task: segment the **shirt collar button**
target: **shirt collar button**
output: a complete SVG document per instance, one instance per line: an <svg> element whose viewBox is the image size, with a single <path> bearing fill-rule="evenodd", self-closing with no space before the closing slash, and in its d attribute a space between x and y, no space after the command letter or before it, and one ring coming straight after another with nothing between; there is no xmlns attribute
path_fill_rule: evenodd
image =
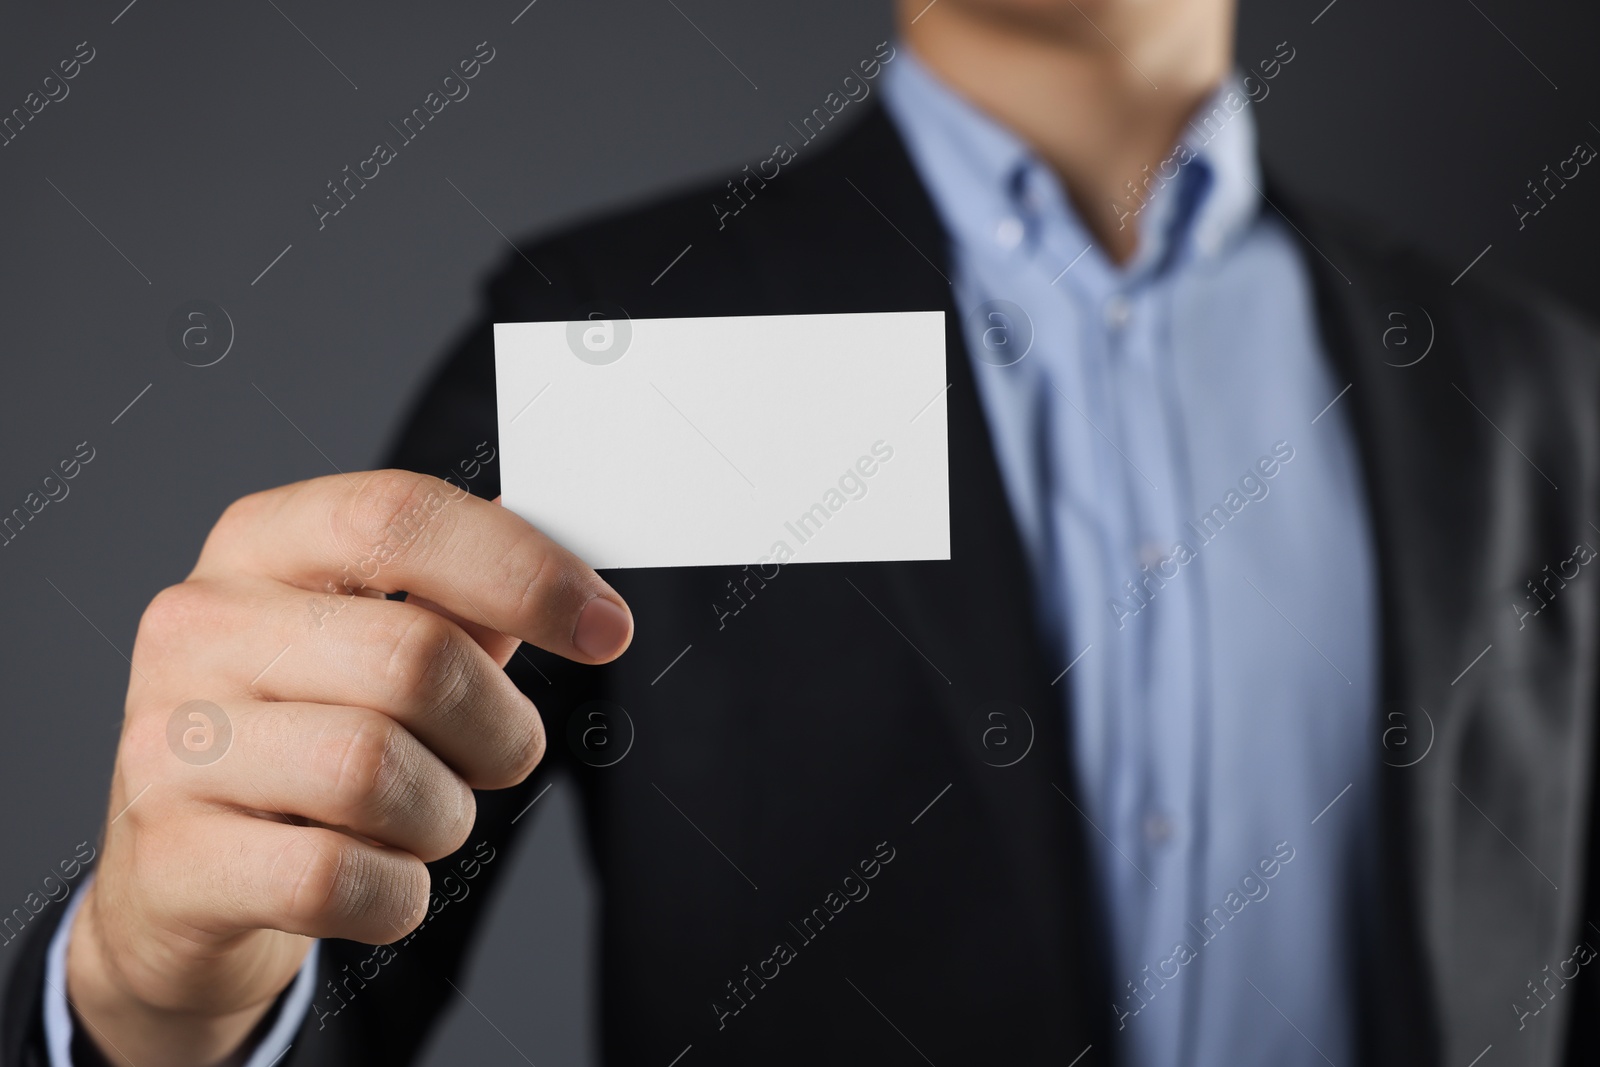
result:
<svg viewBox="0 0 1600 1067"><path fill-rule="evenodd" d="M1024 226L1022 221L1013 215L1001 219L995 230L995 240L1002 249L1009 251L1019 246L1024 236Z"/></svg>

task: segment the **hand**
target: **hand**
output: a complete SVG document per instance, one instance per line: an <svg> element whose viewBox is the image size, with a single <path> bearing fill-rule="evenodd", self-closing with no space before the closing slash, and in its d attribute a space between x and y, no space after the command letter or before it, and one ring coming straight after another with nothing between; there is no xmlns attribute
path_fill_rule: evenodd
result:
<svg viewBox="0 0 1600 1067"><path fill-rule="evenodd" d="M211 533L191 576L156 595L139 624L101 862L73 929L68 959L68 996L113 1063L210 1064L234 1051L294 977L315 938L337 937L381 945L401 939L424 919L431 887L424 863L449 855L467 840L476 817L473 789L506 788L524 780L540 760L546 742L539 714L502 671L522 639L580 663L606 663L632 639L632 618L620 597L586 565L517 516L436 479L397 470L315 479L247 497L229 507ZM411 593L405 603L381 598L399 589Z"/></svg>

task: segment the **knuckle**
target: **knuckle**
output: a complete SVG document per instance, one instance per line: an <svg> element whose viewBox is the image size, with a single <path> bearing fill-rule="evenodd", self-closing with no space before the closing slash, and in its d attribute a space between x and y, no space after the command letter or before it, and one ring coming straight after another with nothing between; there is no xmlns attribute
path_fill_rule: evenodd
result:
<svg viewBox="0 0 1600 1067"><path fill-rule="evenodd" d="M354 851L336 844L331 847L316 847L301 835L295 835L286 841L275 868L284 871L286 892L285 911L290 918L300 923L315 923L348 911L352 884L360 878L353 868L359 861Z"/></svg>
<svg viewBox="0 0 1600 1067"><path fill-rule="evenodd" d="M473 788L491 790L508 788L523 782L540 763L546 751L546 738L542 722L537 712L529 706L514 708L508 706L496 711L479 754L463 772L465 779Z"/></svg>
<svg viewBox="0 0 1600 1067"><path fill-rule="evenodd" d="M455 629L447 620L425 609L416 609L405 622L398 624L392 636L385 671L390 696L397 707L423 706L429 708L449 704L469 682L466 658L458 643Z"/></svg>
<svg viewBox="0 0 1600 1067"><path fill-rule="evenodd" d="M576 584L569 569L559 565L556 559L557 553L549 548L523 543L515 547L505 569L521 583L516 608L516 617L525 621L554 613L564 601L573 599Z"/></svg>
<svg viewBox="0 0 1600 1067"><path fill-rule="evenodd" d="M142 613L138 629L139 636L148 640L162 641L190 630L202 621L206 597L198 582L190 580L162 589L153 597Z"/></svg>
<svg viewBox="0 0 1600 1067"><path fill-rule="evenodd" d="M328 833L320 845L299 834L285 842L274 864L285 919L297 927L320 930L373 943L393 941L413 929L426 913L430 888L428 868L418 857L399 851L378 852Z"/></svg>
<svg viewBox="0 0 1600 1067"><path fill-rule="evenodd" d="M399 470L383 470L370 473L354 494L342 520L341 539L352 553L370 552L381 553L389 560L397 558L416 543L422 529L438 512L443 500L437 480L417 473Z"/></svg>
<svg viewBox="0 0 1600 1067"><path fill-rule="evenodd" d="M214 525L208 540L208 545L213 542L223 543L248 534L258 526L264 513L269 509L274 495L272 491L261 491L236 499L225 508Z"/></svg>
<svg viewBox="0 0 1600 1067"><path fill-rule="evenodd" d="M334 801L340 815L349 816L379 808L390 799L399 774L398 731L385 717L375 716L363 718L354 728L330 744L328 754Z"/></svg>

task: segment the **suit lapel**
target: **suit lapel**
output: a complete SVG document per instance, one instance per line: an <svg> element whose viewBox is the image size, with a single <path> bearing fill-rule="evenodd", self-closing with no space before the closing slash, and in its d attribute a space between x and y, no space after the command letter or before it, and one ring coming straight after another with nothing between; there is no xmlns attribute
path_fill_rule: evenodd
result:
<svg viewBox="0 0 1600 1067"><path fill-rule="evenodd" d="M1051 684L1064 667L1040 647L1036 588L1009 505L974 378L951 285L947 235L887 115L875 109L812 175L823 188L834 182L840 195L829 225L836 228L838 247L863 250L850 258L845 287L872 296L873 310L942 309L946 320L952 560L853 567L849 576L927 660L936 713L960 757L952 761L953 789L963 789L981 808L987 825L1006 843L1016 890L1028 911L1012 919L1037 929L1040 963L1061 976L1070 1003L1089 1008L1062 1012L1063 1023L1080 1031L1063 1037L1063 1045L1101 1043L1100 1025L1110 1014L1109 987L1099 969L1098 925L1083 921L1093 908L1083 840L1091 831L1078 811L1066 723L1066 687ZM984 749L984 730L997 724L1005 730L1006 744Z"/></svg>
<svg viewBox="0 0 1600 1067"><path fill-rule="evenodd" d="M1379 380L1381 372L1399 376L1401 369L1386 366L1365 335L1382 336L1382 316L1371 293L1344 280L1338 269L1313 253L1306 258L1311 265L1325 350L1349 392L1344 396L1356 436L1378 564L1381 644L1381 713L1411 731L1408 742L1420 735L1420 721L1413 711L1427 705L1416 699L1416 662L1400 652L1398 636L1413 630L1418 609L1399 580L1406 566L1407 540L1399 527L1398 472L1382 459L1399 444L1392 440L1397 399L1389 387L1405 387L1403 379ZM1363 941L1359 970L1375 980L1359 983L1364 1062L1431 1064L1438 1052L1427 1036L1433 1026L1416 1022L1433 1018L1433 1004L1414 992L1427 989L1416 922L1420 909L1418 895L1422 879L1413 793L1419 773L1415 767L1394 767L1387 763L1378 778L1379 846L1383 869L1401 873L1394 890ZM1392 1016L1392 1004L1408 1004L1405 1020ZM1371 747L1375 756L1382 751L1381 741ZM1392 720L1383 720L1379 729L1387 729Z"/></svg>
<svg viewBox="0 0 1600 1067"><path fill-rule="evenodd" d="M1464 890L1455 866L1461 854L1498 851L1497 830L1484 818L1460 818L1459 789L1473 789L1474 771L1462 758L1466 732L1486 713L1484 690L1495 665L1479 664L1475 676L1461 670L1492 637L1481 618L1481 582L1494 572L1488 559L1492 504L1482 472L1497 468L1489 426L1466 398L1474 380L1468 355L1487 340L1463 335L1459 296L1428 272L1407 269L1399 258L1379 261L1289 208L1316 250L1306 255L1313 274L1325 347L1350 392L1345 397L1360 453L1379 570L1382 655L1382 736L1373 739L1372 751L1385 765L1379 779L1379 893L1362 973L1366 1051L1369 1063L1426 1063L1481 1047L1443 996L1462 967L1497 976L1518 973L1518 964L1491 946L1539 943L1539 920L1509 900L1495 914L1501 937L1491 940L1457 927L1449 901ZM1433 342L1427 358L1411 366L1383 341L1397 325ZM1479 881L1471 891L1486 900L1506 888ZM1397 729L1407 737L1408 750L1389 744ZM1516 989L1491 1002L1499 1013Z"/></svg>

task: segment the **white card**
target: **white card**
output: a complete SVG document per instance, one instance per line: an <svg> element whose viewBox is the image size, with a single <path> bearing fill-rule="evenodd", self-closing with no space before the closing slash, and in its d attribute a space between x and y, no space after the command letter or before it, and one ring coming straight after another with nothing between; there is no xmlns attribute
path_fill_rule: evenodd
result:
<svg viewBox="0 0 1600 1067"><path fill-rule="evenodd" d="M503 503L596 568L950 559L944 312L888 313L502 323L494 325Z"/></svg>

